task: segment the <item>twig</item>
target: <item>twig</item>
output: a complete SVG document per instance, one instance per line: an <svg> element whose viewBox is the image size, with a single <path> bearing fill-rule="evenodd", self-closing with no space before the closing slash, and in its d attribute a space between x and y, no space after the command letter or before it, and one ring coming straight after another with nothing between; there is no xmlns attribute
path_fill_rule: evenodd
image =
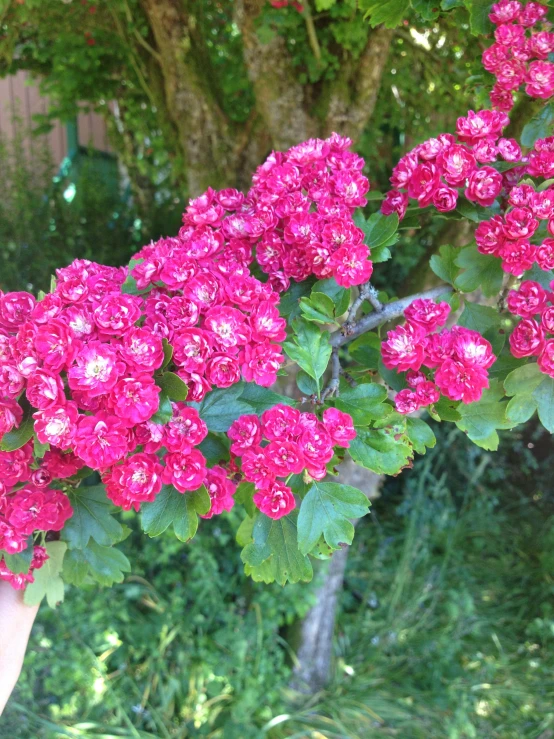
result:
<svg viewBox="0 0 554 739"><path fill-rule="evenodd" d="M332 347L337 348L346 344L355 338L389 321L399 317L403 314L405 309L414 301L422 298L433 299L453 290L449 285L443 285L387 304L381 307L381 311L376 311L362 317L359 321L351 323L347 322L343 325L341 329L331 334L330 341Z"/></svg>
<svg viewBox="0 0 554 739"><path fill-rule="evenodd" d="M340 362L338 354L338 348L333 348L331 356L331 366L332 374L331 379L328 385L321 395L321 402L324 402L327 397L335 395L339 396L339 386L341 370Z"/></svg>
<svg viewBox="0 0 554 739"><path fill-rule="evenodd" d="M358 295L349 310L347 319L343 325L343 330L348 334L355 324L355 319L359 309L365 300L368 300L374 309L375 312L380 312L383 308L383 306L379 300L377 291L368 281L360 286Z"/></svg>
<svg viewBox="0 0 554 739"><path fill-rule="evenodd" d="M321 51L314 22L308 2L305 2L302 14L304 18L310 46L319 65L321 62Z"/></svg>

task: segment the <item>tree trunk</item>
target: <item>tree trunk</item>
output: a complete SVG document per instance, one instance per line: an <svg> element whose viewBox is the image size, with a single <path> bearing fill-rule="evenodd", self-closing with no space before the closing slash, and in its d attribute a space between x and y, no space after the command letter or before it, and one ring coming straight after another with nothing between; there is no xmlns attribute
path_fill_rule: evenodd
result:
<svg viewBox="0 0 554 739"><path fill-rule="evenodd" d="M301 632L301 642L297 654L297 664L294 669L291 688L301 693L312 694L318 691L328 682L332 665L333 649L333 638L339 597L342 589L349 551L349 547L345 544L342 549L335 552L327 564L328 568L323 582L316 594L316 603L308 613L303 622ZM383 476L361 468L350 460L342 464L339 479L341 483L355 486L362 490L370 500L378 498Z"/></svg>

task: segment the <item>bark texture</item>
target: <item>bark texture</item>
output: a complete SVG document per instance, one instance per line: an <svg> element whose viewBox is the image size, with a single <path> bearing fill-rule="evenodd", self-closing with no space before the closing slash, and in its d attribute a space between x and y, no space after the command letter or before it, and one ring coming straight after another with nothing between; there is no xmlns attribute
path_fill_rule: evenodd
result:
<svg viewBox="0 0 554 739"><path fill-rule="evenodd" d="M365 49L357 59L344 50L344 61L337 79L316 84L302 84L287 45L287 40L276 32L263 43L258 32L258 25L266 0L236 0L234 7L235 21L241 32L246 70L253 87L255 101L251 115L245 123L239 124L229 119L219 102L214 83L216 73L211 67L205 39L199 31L194 2L190 0L140 0L151 31L149 40L154 52L148 61L150 79L154 80L160 116L169 121L174 133L172 140L182 162L188 196L196 196L210 186L217 188L232 186L246 189L254 169L272 149L285 149L312 136L325 136L335 130L357 140L371 119L387 58L392 32L381 28L369 32ZM152 64L158 65L159 70L152 70Z"/></svg>
<svg viewBox="0 0 554 739"><path fill-rule="evenodd" d="M342 589L349 552L349 548L346 544L343 548L334 553L328 564L328 568L322 584L316 594L316 603L308 613L302 625L300 646L297 653L297 664L294 670L291 688L301 693L312 694L321 689L328 682L331 670L333 657L333 640L338 603ZM383 478L382 476L359 467L350 460L342 465L339 479L341 483L357 487L365 493L370 500L377 498Z"/></svg>

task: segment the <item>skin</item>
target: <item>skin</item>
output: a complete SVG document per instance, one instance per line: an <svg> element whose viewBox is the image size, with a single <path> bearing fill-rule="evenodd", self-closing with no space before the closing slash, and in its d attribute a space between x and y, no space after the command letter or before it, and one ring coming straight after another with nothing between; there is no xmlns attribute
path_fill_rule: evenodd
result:
<svg viewBox="0 0 554 739"><path fill-rule="evenodd" d="M1 715L20 675L24 657L30 634L38 609L38 605L31 607L24 604L23 599L23 591L14 590L7 582L0 582L0 715Z"/></svg>

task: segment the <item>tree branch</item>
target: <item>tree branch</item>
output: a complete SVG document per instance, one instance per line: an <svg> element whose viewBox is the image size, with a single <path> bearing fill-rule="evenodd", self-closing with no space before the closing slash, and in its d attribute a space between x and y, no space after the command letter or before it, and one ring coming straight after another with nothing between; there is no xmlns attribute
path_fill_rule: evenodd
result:
<svg viewBox="0 0 554 739"><path fill-rule="evenodd" d="M331 379L328 385L321 395L321 402L323 403L328 396L339 395L339 390L341 367L338 352L338 346L332 349L331 364L332 372Z"/></svg>
<svg viewBox="0 0 554 739"><path fill-rule="evenodd" d="M433 299L453 290L449 285L443 285L438 287L394 301L382 306L382 310L374 312L363 317L358 321L354 323L345 331L346 324L339 330L330 335L330 343L333 348L337 348L342 346L361 335L389 321L402 316L406 308L414 301L422 298Z"/></svg>

